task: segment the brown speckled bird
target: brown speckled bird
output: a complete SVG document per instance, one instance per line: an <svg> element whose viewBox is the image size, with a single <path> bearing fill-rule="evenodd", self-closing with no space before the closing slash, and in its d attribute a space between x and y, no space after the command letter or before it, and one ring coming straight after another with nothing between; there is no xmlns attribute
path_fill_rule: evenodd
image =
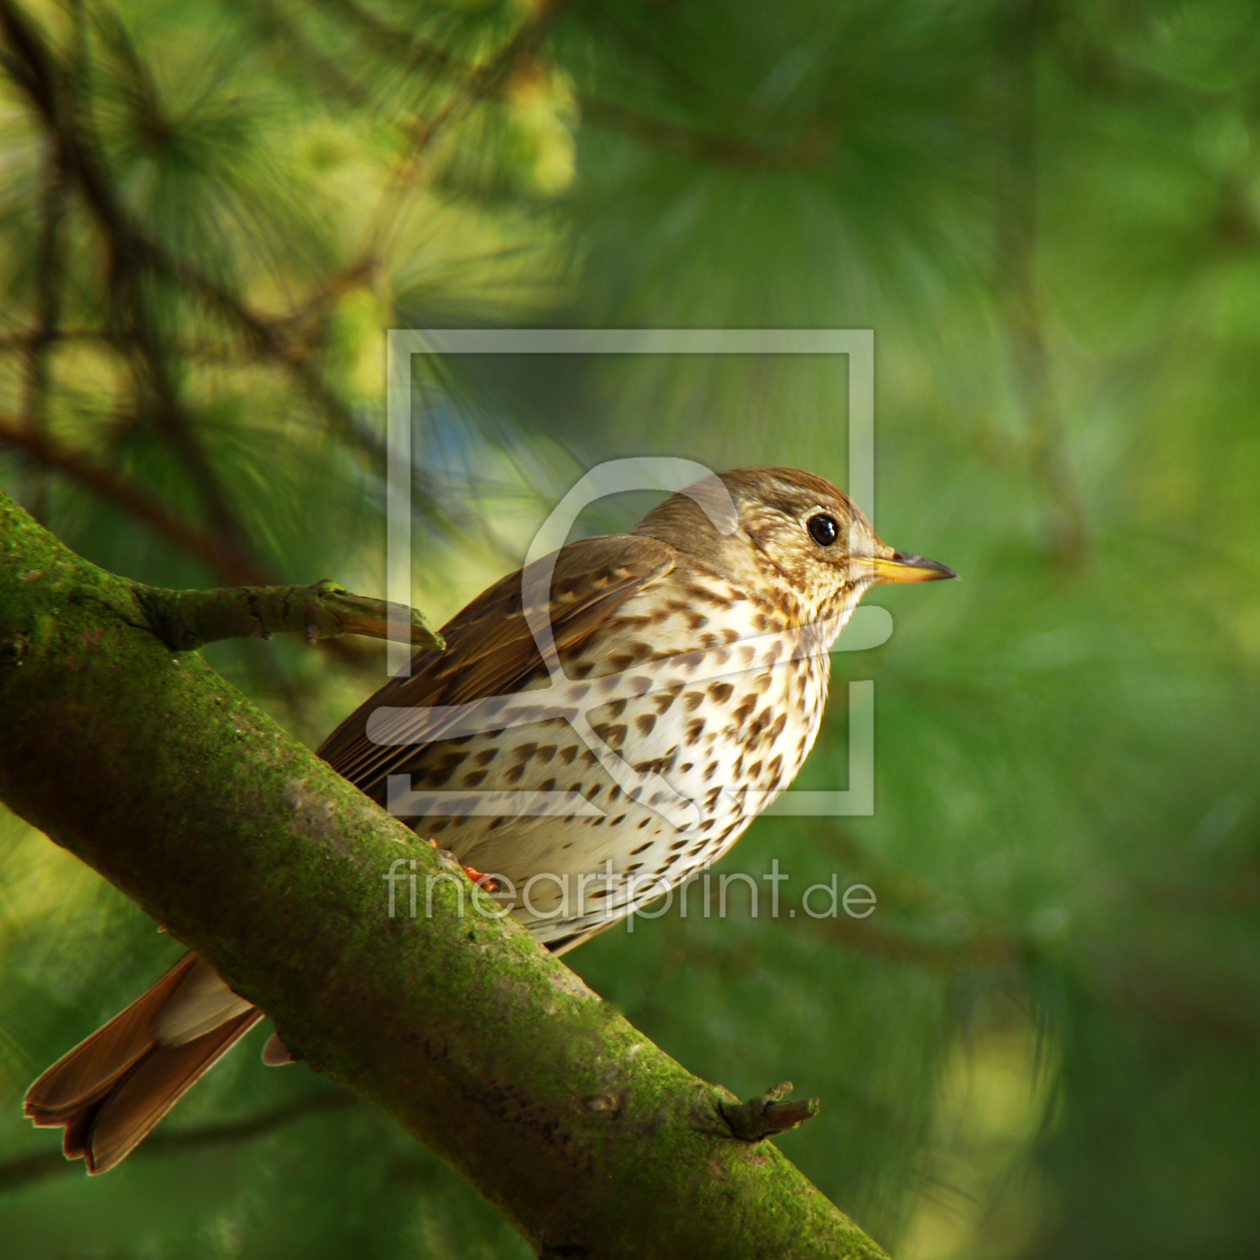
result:
<svg viewBox="0 0 1260 1260"><path fill-rule="evenodd" d="M789 468L731 470L666 499L627 534L582 540L488 588L443 628L447 651L421 654L329 735L319 754L376 801L416 817L415 828L450 850L470 872L495 875L519 920L554 952L569 949L720 857L797 773L817 735L828 689L828 650L864 592L874 584L954 577L952 569L887 547L849 498L824 479ZM134 1004L44 1073L29 1090L25 1108L36 1124L65 1126L65 1152L99 1173L122 1159L192 1083L263 1016L190 953ZM269 1063L289 1060L274 1036L263 1054Z"/></svg>

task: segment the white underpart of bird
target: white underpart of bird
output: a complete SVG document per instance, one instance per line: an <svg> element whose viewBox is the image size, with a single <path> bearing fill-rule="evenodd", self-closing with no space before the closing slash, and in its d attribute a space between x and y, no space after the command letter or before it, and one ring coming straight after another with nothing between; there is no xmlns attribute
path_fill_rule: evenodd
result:
<svg viewBox="0 0 1260 1260"><path fill-rule="evenodd" d="M650 652L642 631L658 600L651 586L625 603L595 647L565 663L585 673L587 717L597 741L582 740L570 722L560 717L474 736L427 760L430 768L413 776L412 807L430 814L411 823L462 862L505 883L498 902L515 904L512 914L541 941L548 943L608 923L657 898L717 860L794 778L817 738L828 690L829 650L869 582L855 585L844 604L823 621L794 626L746 597L732 584L717 576L695 581L688 603L652 625ZM513 817L476 813L490 789L547 794L552 813ZM692 810L665 810L664 793L648 785L633 800L609 761L622 758L642 778L657 775ZM528 717L531 692L525 689L514 698ZM500 719L517 716L509 705ZM711 641L696 651L699 636Z"/></svg>

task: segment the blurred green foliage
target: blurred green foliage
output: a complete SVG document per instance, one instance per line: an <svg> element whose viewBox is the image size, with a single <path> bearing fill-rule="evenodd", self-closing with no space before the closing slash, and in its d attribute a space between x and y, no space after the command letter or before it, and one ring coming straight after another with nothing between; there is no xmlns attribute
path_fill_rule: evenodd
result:
<svg viewBox="0 0 1260 1260"><path fill-rule="evenodd" d="M570 957L576 969L689 1069L749 1096L788 1076L824 1106L781 1145L827 1193L903 1260L1248 1256L1260 1246L1260 705L1260 62L1260 6L1248 0L890 0L489 2L0 0L0 481L85 556L146 581L182 585L330 577L375 594L383 574L383 329L392 326L872 327L877 331L878 527L892 544L947 560L963 583L879 593L898 627L887 646L835 658L835 675L877 679L877 812L871 819L761 819L720 869L790 872L783 906L833 873L876 889L880 907L868 921L665 916L611 931ZM20 1119L20 1095L35 1073L144 987L177 948L117 894L16 820L0 826L0 1239L16 1257L523 1256L526 1248L475 1194L385 1120L300 1068L266 1072L253 1052L233 1055L117 1173L88 1182ZM618 454L668 453L720 466L791 463L845 481L847 374L836 360L646 358L417 361L416 601L439 620L520 559L537 522L585 465ZM311 743L383 678L374 647L332 652L281 642L216 646L214 663ZM802 785L845 787L844 705L835 703ZM613 501L591 516L591 530L626 525L643 504Z"/></svg>

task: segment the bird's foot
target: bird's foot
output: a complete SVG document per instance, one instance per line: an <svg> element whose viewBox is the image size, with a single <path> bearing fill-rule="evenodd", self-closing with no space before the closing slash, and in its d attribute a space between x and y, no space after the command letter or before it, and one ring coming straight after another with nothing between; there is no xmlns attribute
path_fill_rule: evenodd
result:
<svg viewBox="0 0 1260 1260"><path fill-rule="evenodd" d="M484 891L492 893L501 891L503 887L502 883L492 875L478 871L475 867L458 863L458 859L448 850L438 850L454 863L458 864L468 879ZM430 837L429 843L435 848L439 848L436 839Z"/></svg>
<svg viewBox="0 0 1260 1260"><path fill-rule="evenodd" d="M492 875L480 872L470 866L462 866L465 875L475 884L484 891L491 893L502 891L503 884Z"/></svg>

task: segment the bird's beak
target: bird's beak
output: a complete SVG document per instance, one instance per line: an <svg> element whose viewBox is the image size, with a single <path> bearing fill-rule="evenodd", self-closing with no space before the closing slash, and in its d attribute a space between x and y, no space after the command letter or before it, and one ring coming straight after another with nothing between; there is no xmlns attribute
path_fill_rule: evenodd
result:
<svg viewBox="0 0 1260 1260"><path fill-rule="evenodd" d="M957 573L946 565L924 557L908 553L894 552L892 558L874 557L853 559L874 571L876 582L897 583L916 582L959 578Z"/></svg>

